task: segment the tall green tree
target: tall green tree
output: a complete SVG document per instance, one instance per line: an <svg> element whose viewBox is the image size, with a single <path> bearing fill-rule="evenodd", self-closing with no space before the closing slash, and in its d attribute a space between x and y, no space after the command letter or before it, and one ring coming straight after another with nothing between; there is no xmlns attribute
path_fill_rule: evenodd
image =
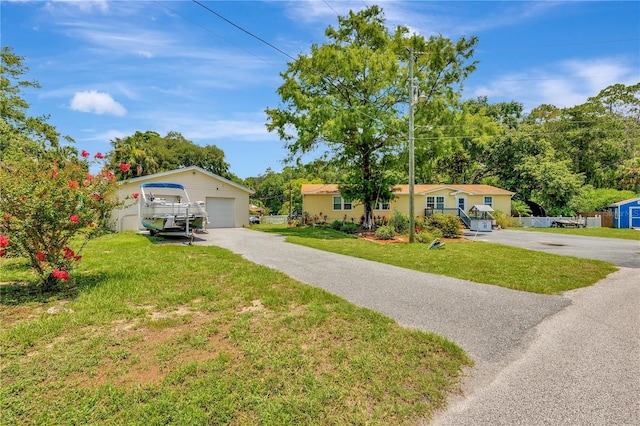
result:
<svg viewBox="0 0 640 426"><path fill-rule="evenodd" d="M339 18L337 27L329 27L325 32L328 41L322 45L313 44L308 55L299 55L281 75L285 82L277 90L283 101L282 108L266 108L268 131L277 131L290 153L289 160L320 149L327 151L330 159L348 171L340 183L343 196L364 205L366 223L370 221L375 200L392 198L391 188L397 181L397 174L392 170L397 163L397 154L406 147L407 131L406 115L408 98L407 69L409 47L422 54L410 59L417 61L416 77L419 89L425 93L429 101L428 108L416 116L426 120L441 113L459 97L453 87L474 69L475 63L467 64L477 40L462 38L455 43L441 36L426 38L411 34L408 28L400 26L392 34L386 26L382 10L376 6Z"/></svg>
<svg viewBox="0 0 640 426"><path fill-rule="evenodd" d="M625 161L640 156L640 84L629 86L617 84L603 89L597 96L590 98L583 104L567 108L559 109L548 106L542 106L532 112L529 122L535 122L537 133L542 134L549 140L556 153L556 158L560 161L569 161L571 170L575 173L584 175L586 184L592 185L597 188L616 187L616 171Z"/></svg>
<svg viewBox="0 0 640 426"><path fill-rule="evenodd" d="M27 88L41 88L37 81L24 79L29 70L25 63L25 58L14 53L12 48L8 46L3 46L0 52L0 160L9 157L42 157L46 156L61 160L69 159L77 157L77 151L71 145L60 145L61 136L53 126L47 123L48 117L44 116L35 117L28 114L29 105L22 95L23 90ZM70 143L74 141L69 137L64 135L63 139Z"/></svg>

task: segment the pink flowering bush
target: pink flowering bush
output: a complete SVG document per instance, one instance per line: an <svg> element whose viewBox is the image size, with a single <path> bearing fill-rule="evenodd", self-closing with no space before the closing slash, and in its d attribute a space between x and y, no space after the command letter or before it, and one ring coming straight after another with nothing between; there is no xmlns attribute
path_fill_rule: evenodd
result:
<svg viewBox="0 0 640 426"><path fill-rule="evenodd" d="M106 170L94 176L89 174L90 154L84 149L77 160L54 163L49 161L30 158L3 161L0 165L0 180L2 187L0 194L0 257L13 256L25 258L37 274L41 285L48 289L56 288L59 282L71 280L69 273L81 259L80 253L87 241L103 232L109 225L113 209L120 204L114 195L117 185L114 174ZM99 152L93 161L104 158Z"/></svg>

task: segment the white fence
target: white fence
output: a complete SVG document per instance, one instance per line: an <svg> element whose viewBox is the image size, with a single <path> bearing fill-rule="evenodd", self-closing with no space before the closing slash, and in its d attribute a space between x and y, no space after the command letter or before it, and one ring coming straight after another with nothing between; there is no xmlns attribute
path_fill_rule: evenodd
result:
<svg viewBox="0 0 640 426"><path fill-rule="evenodd" d="M591 217L564 217L560 216L558 217L517 217L523 227L546 228L551 227L554 221L571 220L579 223L586 227L590 227L597 228L601 227L601 216Z"/></svg>
<svg viewBox="0 0 640 426"><path fill-rule="evenodd" d="M286 215L266 215L261 217L261 223L270 224L286 224L288 216Z"/></svg>

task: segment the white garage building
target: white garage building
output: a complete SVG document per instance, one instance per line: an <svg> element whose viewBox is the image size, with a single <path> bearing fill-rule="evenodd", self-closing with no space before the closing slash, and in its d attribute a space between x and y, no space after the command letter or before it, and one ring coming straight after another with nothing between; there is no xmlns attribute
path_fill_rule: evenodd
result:
<svg viewBox="0 0 640 426"><path fill-rule="evenodd" d="M189 197L192 202L203 201L208 215L208 221L207 228L228 228L249 226L249 197L254 191L196 166L179 169L131 179L123 182L119 185L118 196L120 200L124 200L128 195L127 207L114 211L115 227L117 231L133 230L137 231L143 229L138 216L138 205L132 197L134 193L140 193L140 185L144 183L156 182L181 183L185 188Z"/></svg>

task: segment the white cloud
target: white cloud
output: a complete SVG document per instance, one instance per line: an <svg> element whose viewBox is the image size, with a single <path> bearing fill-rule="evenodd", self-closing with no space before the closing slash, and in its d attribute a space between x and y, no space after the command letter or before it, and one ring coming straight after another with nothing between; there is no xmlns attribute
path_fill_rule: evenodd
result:
<svg viewBox="0 0 640 426"><path fill-rule="evenodd" d="M619 83L629 85L637 83L638 79L637 71L622 56L596 59L573 59L549 64L543 67L501 75L488 84L472 88L471 97L487 96L491 102L495 102L515 100L524 104L525 110L529 110L543 104L550 104L560 108L570 107L582 104L590 97L596 96L600 91L611 85Z"/></svg>
<svg viewBox="0 0 640 426"><path fill-rule="evenodd" d="M120 116L124 116L127 111L123 106L112 98L110 94L93 90L89 91L76 92L73 97L70 104L71 109L77 111L94 113L99 115L106 114Z"/></svg>
<svg viewBox="0 0 640 426"><path fill-rule="evenodd" d="M70 12L74 8L83 13L91 13L96 10L103 14L107 13L109 10L109 5L107 0L48 0L44 7L53 12L57 12L65 8Z"/></svg>
<svg viewBox="0 0 640 426"><path fill-rule="evenodd" d="M210 114L202 112L198 114L190 114L177 111L155 110L145 110L144 112L135 116L138 123L149 123L155 125L154 129L162 134L172 131L179 132L189 140L198 141L208 141L207 143L214 141L227 139L235 141L247 141L251 142L266 141L279 141L277 134L268 132L265 125L267 119L266 114L262 111L250 113L242 113L230 114L224 117L218 114Z"/></svg>

